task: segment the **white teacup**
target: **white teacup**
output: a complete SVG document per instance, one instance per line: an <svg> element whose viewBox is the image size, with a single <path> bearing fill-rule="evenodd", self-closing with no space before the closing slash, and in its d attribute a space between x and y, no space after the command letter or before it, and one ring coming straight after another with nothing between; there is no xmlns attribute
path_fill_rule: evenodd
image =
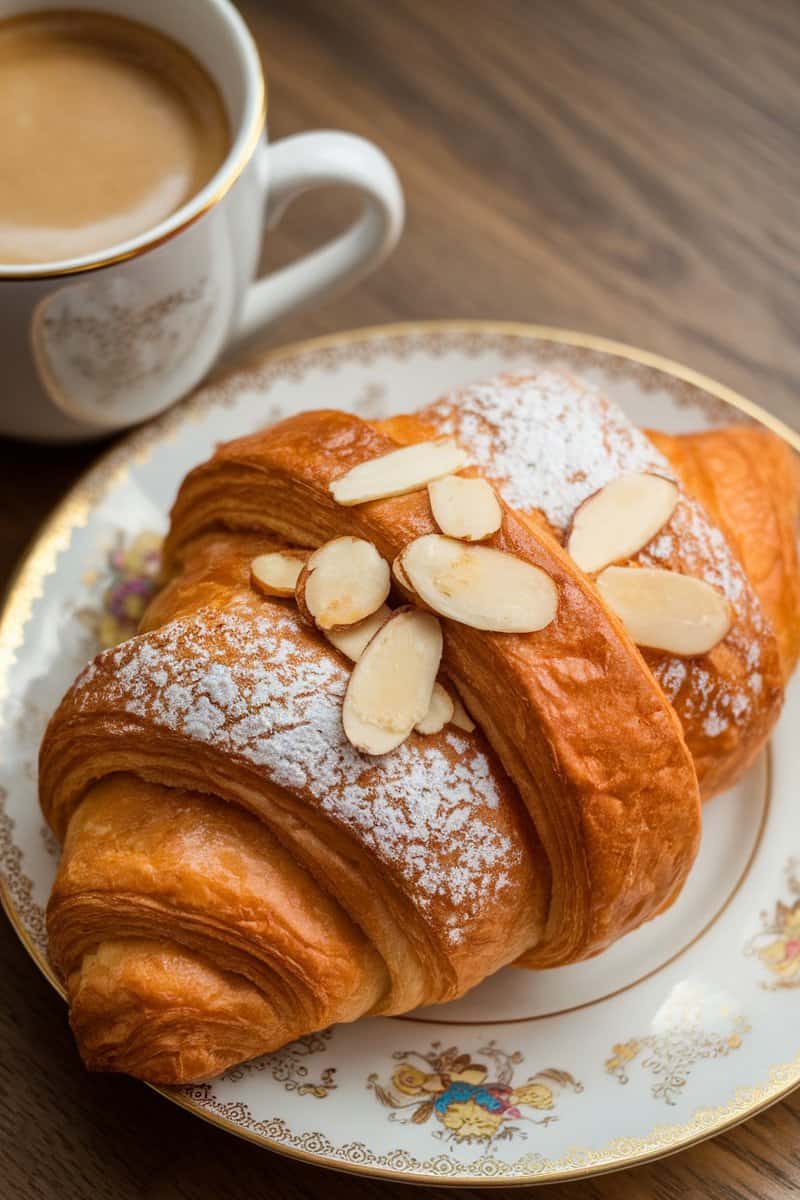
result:
<svg viewBox="0 0 800 1200"><path fill-rule="evenodd" d="M268 146L265 129L265 88L258 53L245 24L229 0L79 0L0 0L0 18L42 10L71 9L96 10L134 19L180 42L203 64L220 91L234 133L228 155L208 184L185 205L147 233L92 256L44 264L0 265L0 360L4 382L0 396L0 433L51 440L71 440L125 427L161 412L201 380L223 349L278 319L356 281L376 267L396 243L403 225L403 193L388 158L368 140L333 131L305 133ZM274 226L291 201L302 192L327 184L351 185L364 195L362 215L346 233L290 265L253 283L264 231Z"/></svg>

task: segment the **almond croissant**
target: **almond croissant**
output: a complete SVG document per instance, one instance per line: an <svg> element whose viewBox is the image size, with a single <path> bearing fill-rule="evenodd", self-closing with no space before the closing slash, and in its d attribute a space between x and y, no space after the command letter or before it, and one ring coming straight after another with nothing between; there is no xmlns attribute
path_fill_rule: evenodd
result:
<svg viewBox="0 0 800 1200"><path fill-rule="evenodd" d="M394 1013L456 997L507 962L546 967L593 955L673 902L696 856L701 797L733 782L757 753L775 720L798 647L797 472L793 457L776 438L750 429L648 441L614 406L572 380L544 373L462 390L417 414L376 425L337 411L307 413L225 446L188 476L177 497L165 550L168 582L146 613L139 636L99 656L79 677L50 722L40 756L41 806L65 849L48 911L51 956L68 989L73 1029L86 1064L168 1083L201 1078L320 1027L369 1013ZM250 561L278 546L315 547L343 533L369 539L390 562L414 539L436 531L425 489L344 508L332 499L330 483L358 464L441 433L455 437L503 499L502 525L489 544L543 570L558 590L557 615L536 633L492 633L443 617L442 671L480 728L411 734L397 750L373 759L350 746L342 727L342 702L353 667L288 601L267 599L251 587ZM667 525L631 561L660 564L710 583L728 598L731 628L710 652L689 659L640 649L562 544L577 507L611 479L642 469L681 482L679 498ZM738 544L756 511L770 545ZM741 485L725 486L734 461Z"/></svg>

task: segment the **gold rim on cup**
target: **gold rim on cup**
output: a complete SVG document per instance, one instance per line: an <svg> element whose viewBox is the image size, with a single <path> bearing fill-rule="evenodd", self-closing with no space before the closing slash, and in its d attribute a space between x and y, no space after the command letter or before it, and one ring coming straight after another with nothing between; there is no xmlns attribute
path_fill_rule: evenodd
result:
<svg viewBox="0 0 800 1200"><path fill-rule="evenodd" d="M55 279L97 270L138 257L165 244L203 217L229 192L251 159L265 126L267 111L267 83L257 47L244 20L236 13L242 35L246 41L255 67L257 93L252 115L245 134L237 136L227 158L216 174L220 176L214 190L197 210L193 210L180 222L162 233L126 250L107 253L85 262L53 269L51 264L27 264L17 267L0 264L0 280L13 280L19 282ZM184 208L191 208L195 200L191 200L171 215L175 216ZM239 140L242 144L234 156L233 149Z"/></svg>

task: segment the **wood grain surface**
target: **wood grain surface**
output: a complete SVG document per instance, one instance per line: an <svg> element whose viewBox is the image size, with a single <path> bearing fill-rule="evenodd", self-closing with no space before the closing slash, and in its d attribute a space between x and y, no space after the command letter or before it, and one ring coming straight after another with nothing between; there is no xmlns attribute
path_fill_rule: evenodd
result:
<svg viewBox="0 0 800 1200"><path fill-rule="evenodd" d="M789 0L245 0L240 4L262 50L269 76L271 137L320 126L347 128L377 140L393 158L406 188L409 223L400 248L380 272L349 295L285 324L271 338L272 344L364 324L428 317L492 317L534 321L608 335L676 358L729 384L800 425L800 3ZM72 1046L63 1005L38 973L5 921L0 920L0 1198L62 1200L299 1197L374 1198L408 1195L402 1186L331 1174L268 1153L211 1129L129 1079L87 1076ZM558 1200L647 1200L672 1197L775 1200L800 1190L800 1094L736 1130L675 1157L635 1170L551 1188ZM44 448L0 442L0 575L4 579L44 515L101 447ZM352 196L316 194L299 202L269 243L265 263L276 266L330 235L353 213Z"/></svg>

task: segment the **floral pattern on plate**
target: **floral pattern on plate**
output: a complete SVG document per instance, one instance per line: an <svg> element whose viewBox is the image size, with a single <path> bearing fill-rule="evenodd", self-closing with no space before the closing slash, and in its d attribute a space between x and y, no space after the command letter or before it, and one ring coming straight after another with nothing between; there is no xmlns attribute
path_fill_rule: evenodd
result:
<svg viewBox="0 0 800 1200"><path fill-rule="evenodd" d="M433 1117L439 1124L433 1136L453 1139L457 1142L484 1142L528 1136L517 1122L547 1125L558 1119L554 1110L558 1090L567 1087L578 1093L583 1091L583 1085L568 1072L552 1068L542 1069L521 1082L514 1079L517 1066L524 1060L519 1050L508 1054L491 1041L477 1052L488 1062L472 1059L468 1053L461 1053L456 1045L443 1049L441 1042L433 1042L429 1051L396 1051L393 1056L398 1062L387 1088L382 1085L377 1074L370 1074L367 1084L382 1105L391 1109L390 1119L422 1125ZM530 1114L534 1111L546 1114L537 1118Z"/></svg>
<svg viewBox="0 0 800 1200"><path fill-rule="evenodd" d="M97 608L84 608L78 613L96 639L100 649L111 648L134 635L147 605L157 589L161 565L162 536L150 531L143 531L131 539L119 532L109 553L104 573L108 578ZM89 571L87 583L91 586L96 583L97 572Z"/></svg>
<svg viewBox="0 0 800 1200"><path fill-rule="evenodd" d="M614 1076L622 1085L630 1081L628 1066L637 1059L642 1068L655 1076L651 1089L653 1097L674 1106L678 1095L687 1084L692 1066L704 1060L724 1057L742 1046L744 1037L751 1032L751 1026L744 1017L737 1016L732 1021L728 1032L710 1032L695 1026L677 1027L662 1035L651 1034L629 1039L612 1047L612 1054L605 1062L606 1073Z"/></svg>
<svg viewBox="0 0 800 1200"><path fill-rule="evenodd" d="M746 944L745 953L749 956L756 955L772 977L761 981L761 987L766 990L774 990L800 987L800 858L791 858L785 868L787 892L797 898L791 903L777 900L772 916L766 912L762 913L763 928Z"/></svg>
<svg viewBox="0 0 800 1200"><path fill-rule="evenodd" d="M336 1067L328 1066L321 1070L316 1081L309 1079L309 1067L305 1064L308 1058L327 1049L332 1035L331 1028L318 1033L304 1036L288 1044L278 1051L227 1069L221 1077L226 1081L237 1082L254 1073L268 1071L274 1080L283 1084L284 1090L303 1096L309 1095L317 1099L325 1099L337 1086L335 1081Z"/></svg>

